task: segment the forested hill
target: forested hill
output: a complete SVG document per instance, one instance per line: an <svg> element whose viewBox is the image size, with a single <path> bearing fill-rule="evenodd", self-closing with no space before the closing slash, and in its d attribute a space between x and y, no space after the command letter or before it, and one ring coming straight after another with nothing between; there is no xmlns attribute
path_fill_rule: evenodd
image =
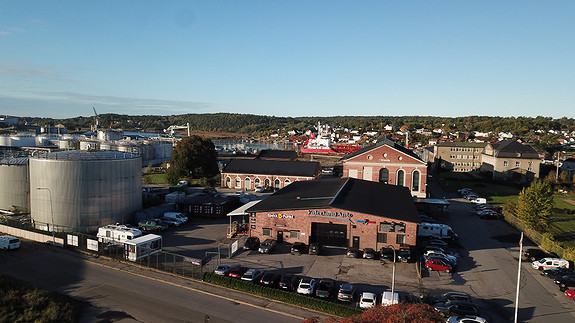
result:
<svg viewBox="0 0 575 323"><path fill-rule="evenodd" d="M403 126L407 126L411 131L422 128L431 129L441 128L450 131L455 131L510 132L517 136L529 135L533 130L560 130L575 131L575 119L569 118L554 119L547 117L499 117L477 116L457 117L411 116L355 116L305 117L281 117L244 114L220 113L212 114L192 114L161 116L146 115L142 116L136 116L113 114L105 114L99 115L99 121L102 128L109 128L155 132L160 132L172 125L182 126L190 123L191 131L226 132L262 135L280 131L312 129L319 122L326 124L364 131L373 130L383 130L384 126L389 124L398 129ZM70 130L81 128L88 128L96 121L94 116L63 119L35 118L21 117L21 121L29 124L48 125L63 124Z"/></svg>

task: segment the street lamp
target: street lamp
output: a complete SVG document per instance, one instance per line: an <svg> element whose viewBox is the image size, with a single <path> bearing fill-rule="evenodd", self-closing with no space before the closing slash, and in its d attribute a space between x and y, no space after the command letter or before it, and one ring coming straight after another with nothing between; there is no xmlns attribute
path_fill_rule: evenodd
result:
<svg viewBox="0 0 575 323"><path fill-rule="evenodd" d="M49 192L50 210L51 217L52 231L53 241L53 245L55 245L55 231L53 215L52 198L50 189L46 187L38 187L35 189L40 190L46 190Z"/></svg>
<svg viewBox="0 0 575 323"><path fill-rule="evenodd" d="M394 246L393 245L389 245L385 248L392 248L393 250L393 261L392 278L391 293L392 301L393 303L394 295L394 288L395 276L396 258L396 250Z"/></svg>

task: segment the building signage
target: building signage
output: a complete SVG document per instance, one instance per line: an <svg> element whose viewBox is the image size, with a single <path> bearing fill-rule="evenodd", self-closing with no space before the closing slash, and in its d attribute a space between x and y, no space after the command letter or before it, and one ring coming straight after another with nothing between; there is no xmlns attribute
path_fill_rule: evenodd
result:
<svg viewBox="0 0 575 323"><path fill-rule="evenodd" d="M330 216L337 217L350 218L354 215L348 212L344 212L326 211L320 211L308 210L308 215Z"/></svg>
<svg viewBox="0 0 575 323"><path fill-rule="evenodd" d="M294 215L280 214L268 214L268 217L271 218L278 218L283 219L281 218L288 219L294 219Z"/></svg>
<svg viewBox="0 0 575 323"><path fill-rule="evenodd" d="M367 224L369 223L374 224L377 222L375 221L371 221L367 219L363 220L356 220L357 223L362 223Z"/></svg>

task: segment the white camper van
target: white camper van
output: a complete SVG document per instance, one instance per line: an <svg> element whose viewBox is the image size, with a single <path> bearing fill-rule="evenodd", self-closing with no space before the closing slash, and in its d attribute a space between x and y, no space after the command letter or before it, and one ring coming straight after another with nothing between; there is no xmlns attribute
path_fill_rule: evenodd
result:
<svg viewBox="0 0 575 323"><path fill-rule="evenodd" d="M188 221L188 218L183 214L179 212L166 212L165 214L164 212L164 217L176 220L182 222L180 223L184 223Z"/></svg>
<svg viewBox="0 0 575 323"><path fill-rule="evenodd" d="M3 250L9 250L18 249L20 246L20 242L19 238L11 236L0 236L0 249Z"/></svg>
<svg viewBox="0 0 575 323"><path fill-rule="evenodd" d="M98 229L97 237L100 242L112 242L121 243L132 240L135 238L142 236L142 232L140 229L117 224L115 225L107 225Z"/></svg>
<svg viewBox="0 0 575 323"><path fill-rule="evenodd" d="M429 223L423 223L419 224L418 231L418 237L432 237L441 239L456 240L458 239L458 235L453 231L451 227L445 224Z"/></svg>

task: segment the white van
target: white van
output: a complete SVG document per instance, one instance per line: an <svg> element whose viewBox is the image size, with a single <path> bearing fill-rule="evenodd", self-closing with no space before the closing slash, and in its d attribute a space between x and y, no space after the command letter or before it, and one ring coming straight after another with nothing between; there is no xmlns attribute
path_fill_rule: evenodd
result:
<svg viewBox="0 0 575 323"><path fill-rule="evenodd" d="M130 227L123 225L115 224L117 225L107 225L98 229L97 237L100 242L111 242L122 243L133 239L142 236L143 234L141 230L137 228Z"/></svg>
<svg viewBox="0 0 575 323"><path fill-rule="evenodd" d="M543 258L539 260L532 262L532 265L534 269L545 270L555 268L569 268L569 261L561 258L554 258L546 257L548 258Z"/></svg>
<svg viewBox="0 0 575 323"><path fill-rule="evenodd" d="M163 216L167 218L168 218L180 221L182 223L186 223L188 220L188 218L183 214L179 212L165 212Z"/></svg>
<svg viewBox="0 0 575 323"><path fill-rule="evenodd" d="M399 303L399 295L397 292L393 292L393 296L391 291L385 291L382 293L381 304L381 305L386 306L394 305Z"/></svg>
<svg viewBox="0 0 575 323"><path fill-rule="evenodd" d="M486 198L476 197L478 198L475 198L469 201L472 203L477 204L487 203L487 202Z"/></svg>
<svg viewBox="0 0 575 323"><path fill-rule="evenodd" d="M11 236L0 236L0 249L5 250L9 250L18 249L20 246L20 242L19 238Z"/></svg>
<svg viewBox="0 0 575 323"><path fill-rule="evenodd" d="M424 223L419 224L417 235L420 237L431 237L436 238L443 239L458 240L458 235L454 232L450 226L444 224L430 223Z"/></svg>

